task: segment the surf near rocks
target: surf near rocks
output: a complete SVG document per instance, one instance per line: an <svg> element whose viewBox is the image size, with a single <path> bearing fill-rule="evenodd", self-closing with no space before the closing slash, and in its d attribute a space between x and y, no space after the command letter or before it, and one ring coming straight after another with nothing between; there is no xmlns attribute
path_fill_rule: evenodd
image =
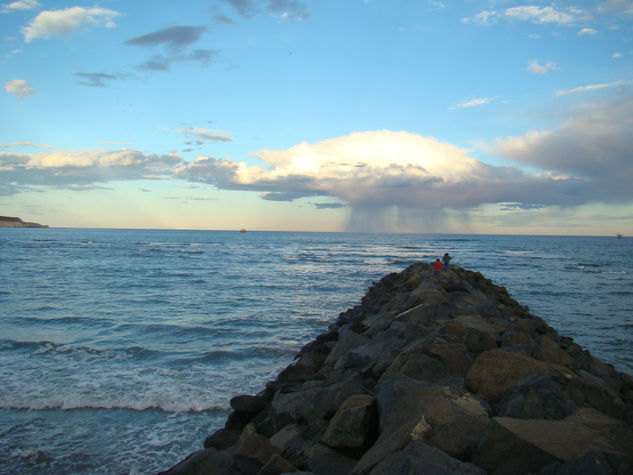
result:
<svg viewBox="0 0 633 475"><path fill-rule="evenodd" d="M511 298L506 290L477 273L454 266L436 274L428 264L419 263L398 274L389 274L371 287L359 305L343 312L329 329L301 350L294 361L257 395L240 395L231 400L232 411L223 428L208 437L203 448L163 474L270 474L302 472L321 474L462 473L540 473L544 474L583 473L629 473L633 472L633 379L590 355L572 340L558 335L547 323Z"/></svg>

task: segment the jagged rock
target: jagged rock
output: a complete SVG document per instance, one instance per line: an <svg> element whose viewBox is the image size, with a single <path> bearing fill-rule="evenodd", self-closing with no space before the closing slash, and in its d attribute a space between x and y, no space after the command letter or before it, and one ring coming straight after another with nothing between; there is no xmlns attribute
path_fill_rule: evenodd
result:
<svg viewBox="0 0 633 475"><path fill-rule="evenodd" d="M252 426L247 426L240 437L236 450L233 456L233 466L244 473L257 473L274 456L279 454L279 450L265 437L257 433Z"/></svg>
<svg viewBox="0 0 633 475"><path fill-rule="evenodd" d="M344 456L334 451L327 452L319 453L310 457L307 462L307 465L314 475L348 475L353 469L357 462L356 460Z"/></svg>
<svg viewBox="0 0 633 475"><path fill-rule="evenodd" d="M230 404L233 409L240 412L251 413L256 413L264 409L270 400L270 395L266 393L254 396L250 395L239 395L234 397L230 400Z"/></svg>
<svg viewBox="0 0 633 475"><path fill-rule="evenodd" d="M233 475L235 472L230 468L231 462L231 457L212 448L198 451L193 453L169 470L161 472L157 475Z"/></svg>
<svg viewBox="0 0 633 475"><path fill-rule="evenodd" d="M564 390L567 378L560 374L550 374L524 378L521 382L512 388L494 407L496 415L522 419L563 419L573 413L579 407L572 400L566 397Z"/></svg>
<svg viewBox="0 0 633 475"><path fill-rule="evenodd" d="M441 451L427 445L419 441L413 440L405 448L386 457L369 473L373 475L414 474L457 475L485 475L484 471L474 465L465 463L453 458Z"/></svg>
<svg viewBox="0 0 633 475"><path fill-rule="evenodd" d="M498 349L493 349L482 353L475 361L466 376L466 384L473 392L483 395L492 403L499 401L516 383L521 377L552 373L556 369L550 364L543 362L522 354Z"/></svg>
<svg viewBox="0 0 633 475"><path fill-rule="evenodd" d="M239 440L242 431L234 430L220 429L205 439L204 444L204 448L212 448L216 449L220 451L228 448L236 444Z"/></svg>
<svg viewBox="0 0 633 475"><path fill-rule="evenodd" d="M270 459L257 473L257 475L279 475L285 473L298 472L297 468L290 463L278 454L274 454Z"/></svg>
<svg viewBox="0 0 633 475"><path fill-rule="evenodd" d="M545 335L541 335L538 339L539 344L547 361L561 365L568 365L574 362L572 357L558 344L549 336Z"/></svg>
<svg viewBox="0 0 633 475"><path fill-rule="evenodd" d="M322 440L328 446L353 453L358 453L371 446L377 437L378 421L376 402L374 397L367 395L356 395L348 398L340 407L330 422Z"/></svg>
<svg viewBox="0 0 633 475"><path fill-rule="evenodd" d="M583 408L563 420L517 419L495 416L473 460L475 464L492 473L528 473L537 472L548 465L557 462L565 462L575 456L581 455L593 450L597 450L627 456L633 453L633 431L623 422L609 417L591 408Z"/></svg>
<svg viewBox="0 0 633 475"><path fill-rule="evenodd" d="M326 359L324 364L332 366L337 363L337 362L342 356L353 348L367 343L369 339L353 331L349 330L339 337L338 341Z"/></svg>

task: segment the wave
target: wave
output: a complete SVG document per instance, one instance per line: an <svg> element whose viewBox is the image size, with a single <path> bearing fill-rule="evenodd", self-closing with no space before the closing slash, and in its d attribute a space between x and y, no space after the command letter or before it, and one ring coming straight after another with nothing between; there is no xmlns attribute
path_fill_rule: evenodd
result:
<svg viewBox="0 0 633 475"><path fill-rule="evenodd" d="M24 410L28 411L35 410L41 411L46 410L84 410L89 409L112 410L130 410L139 411L156 410L179 413L184 412L194 413L205 412L229 412L229 403L222 404L214 400L188 400L185 394L180 394L179 397L175 397L170 400L160 400L156 398L142 398L138 400L124 399L115 397L98 399L90 396L76 395L68 395L63 398L51 399L33 399L18 397L13 400L0 400L0 410Z"/></svg>
<svg viewBox="0 0 633 475"><path fill-rule="evenodd" d="M100 358L114 360L128 359L141 360L150 360L165 357L167 353L151 349L141 346L137 346L106 348L98 348L82 345L63 343L58 343L51 341L26 341L2 340L0 343L0 351L13 352L20 354L25 352L34 355L57 356L72 357L91 360L95 358Z"/></svg>

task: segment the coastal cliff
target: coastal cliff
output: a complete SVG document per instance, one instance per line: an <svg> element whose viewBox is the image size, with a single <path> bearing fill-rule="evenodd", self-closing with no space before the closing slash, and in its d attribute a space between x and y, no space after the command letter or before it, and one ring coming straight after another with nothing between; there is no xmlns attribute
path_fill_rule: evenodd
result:
<svg viewBox="0 0 633 475"><path fill-rule="evenodd" d="M21 218L17 217L10 217L0 216L0 227L11 228L49 228L49 226L31 222L24 222Z"/></svg>
<svg viewBox="0 0 633 475"><path fill-rule="evenodd" d="M208 437L203 448L162 474L274 474L300 472L318 474L510 474L633 473L633 379L592 356L569 338L558 335L547 323L511 298L505 288L493 284L481 274L452 266L449 271L434 272L428 264L418 263L397 274L389 274L370 288L360 304L342 313L328 331L301 349L294 361L257 395L239 395L229 401L233 410L224 427Z"/></svg>

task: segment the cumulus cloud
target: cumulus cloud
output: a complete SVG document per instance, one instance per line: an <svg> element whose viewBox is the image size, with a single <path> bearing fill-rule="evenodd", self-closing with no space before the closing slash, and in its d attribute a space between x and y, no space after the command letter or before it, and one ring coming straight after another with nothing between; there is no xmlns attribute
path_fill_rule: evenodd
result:
<svg viewBox="0 0 633 475"><path fill-rule="evenodd" d="M557 129L532 132L521 136L498 141L495 145L494 152L498 155L545 170L560 176L582 181L586 184L576 190L576 202L602 201L607 202L625 202L633 199L631 184L633 180L633 168L630 163L633 146L633 96L616 102L586 106L579 115L566 121Z"/></svg>
<svg viewBox="0 0 633 475"><path fill-rule="evenodd" d="M50 38L51 36L64 37L71 35L79 28L84 25L101 26L110 28L115 26L114 19L121 14L110 9L98 8L71 7L61 10L44 11L38 14L34 20L26 27L22 28L25 42L28 43L38 38Z"/></svg>
<svg viewBox="0 0 633 475"><path fill-rule="evenodd" d="M76 151L58 151L24 154L0 152L0 182L15 184L12 191L17 192L21 187L38 186L56 186L87 185L118 180L136 180L171 176L173 168L181 164L182 159L174 155L151 155L128 149L114 151L100 151L96 150Z"/></svg>
<svg viewBox="0 0 633 475"><path fill-rule="evenodd" d="M15 11L22 11L35 9L41 7L40 3L36 0L19 0L8 4L3 5L0 9L0 13L7 13Z"/></svg>
<svg viewBox="0 0 633 475"><path fill-rule="evenodd" d="M560 196L570 195L584 181L571 177L559 177L548 174L528 174L516 168L491 166L468 156L468 152L453 145L408 132L376 131L354 133L348 136L331 139L314 144L302 143L285 150L262 150L256 154L263 166L207 157L201 157L179 169L176 175L187 180L208 183L219 188L265 192L262 197L269 200L293 200L301 197L324 196L335 198L356 210L394 207L419 210L440 210L444 208L467 209L485 203L510 202L534 204L547 204L561 201ZM564 199L567 205L574 200Z"/></svg>
<svg viewBox="0 0 633 475"><path fill-rule="evenodd" d="M20 79L12 79L7 82L4 87L6 92L14 94L20 99L24 99L29 96L36 94L37 92L26 80Z"/></svg>
<svg viewBox="0 0 633 475"><path fill-rule="evenodd" d="M544 74L552 70L556 70L557 68L556 64L552 61L548 61L544 64L540 64L537 60L531 60L528 62L527 71L533 74Z"/></svg>

